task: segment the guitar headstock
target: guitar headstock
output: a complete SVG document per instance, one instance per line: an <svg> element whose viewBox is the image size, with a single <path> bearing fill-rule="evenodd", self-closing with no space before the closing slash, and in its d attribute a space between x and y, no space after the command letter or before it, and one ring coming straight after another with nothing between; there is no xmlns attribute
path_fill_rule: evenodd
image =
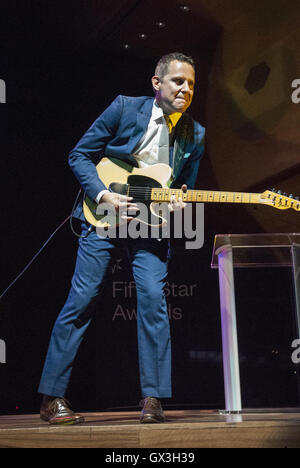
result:
<svg viewBox="0 0 300 468"><path fill-rule="evenodd" d="M261 194L262 203L268 204L268 205L281 210L287 209L291 208L297 211L300 211L300 204L299 197L295 197L292 195L288 195L287 193L283 193L279 190L271 189L273 190L267 190Z"/></svg>

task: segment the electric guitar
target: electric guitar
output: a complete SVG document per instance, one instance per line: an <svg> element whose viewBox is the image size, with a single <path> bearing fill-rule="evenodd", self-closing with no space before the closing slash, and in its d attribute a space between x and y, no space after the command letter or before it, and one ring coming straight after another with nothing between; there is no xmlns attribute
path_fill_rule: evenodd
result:
<svg viewBox="0 0 300 468"><path fill-rule="evenodd" d="M104 157L96 167L99 176L104 184L110 191L132 197L135 203L142 203L147 206L152 214L151 221L141 219L138 215L137 220L156 227L162 226L167 222L161 209L163 202L169 202L174 195L177 201L180 197L184 203L196 202L201 203L224 203L257 204L267 205L276 209L283 210L291 208L300 212L300 202L298 197L294 198L275 190L267 190L262 193L250 193L219 191L195 190L188 190L184 192L180 189L169 188L167 184L171 177L172 169L166 164L157 164L143 168L137 168L119 159ZM88 223L96 227L107 228L118 226L124 222L117 213L112 212L98 213L101 205L85 196L83 204L84 215Z"/></svg>

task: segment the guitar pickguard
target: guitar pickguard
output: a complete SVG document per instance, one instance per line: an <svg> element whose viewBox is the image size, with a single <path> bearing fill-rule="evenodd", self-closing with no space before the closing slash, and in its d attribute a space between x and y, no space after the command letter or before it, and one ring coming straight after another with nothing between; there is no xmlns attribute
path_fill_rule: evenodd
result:
<svg viewBox="0 0 300 468"><path fill-rule="evenodd" d="M130 166L122 161L103 158L97 166L97 171L101 179L108 188L113 192L133 197L133 201L137 203L142 203L148 207L147 216L145 220L145 210L141 210L137 217L136 221L156 227L161 226L165 224L165 220L155 208L156 203L151 203L151 188L163 188L167 183L171 176L171 168L164 164L158 164L144 168L135 168ZM102 215L97 214L98 204L86 197L83 204L83 209L86 220L94 226L104 228L114 227L120 225L122 221L118 214L112 216L111 213ZM157 218L155 224L153 224L153 218Z"/></svg>

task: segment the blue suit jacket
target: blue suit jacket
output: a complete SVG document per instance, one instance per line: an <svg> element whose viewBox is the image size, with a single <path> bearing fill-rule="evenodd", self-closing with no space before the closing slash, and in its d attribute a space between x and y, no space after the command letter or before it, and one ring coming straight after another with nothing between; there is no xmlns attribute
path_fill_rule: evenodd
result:
<svg viewBox="0 0 300 468"><path fill-rule="evenodd" d="M95 199L99 193L106 188L100 179L96 170L96 166L103 156L118 158L137 166L137 162L132 153L146 131L151 117L154 98L148 97L129 97L120 95L112 103L96 120L70 153L69 158L69 163L75 175L89 198ZM171 187L180 187L185 183L190 189L194 187L198 173L199 163L204 151L204 141L205 129L187 114L183 114L176 127L173 161L173 171L174 179ZM81 201L72 215L84 220Z"/></svg>

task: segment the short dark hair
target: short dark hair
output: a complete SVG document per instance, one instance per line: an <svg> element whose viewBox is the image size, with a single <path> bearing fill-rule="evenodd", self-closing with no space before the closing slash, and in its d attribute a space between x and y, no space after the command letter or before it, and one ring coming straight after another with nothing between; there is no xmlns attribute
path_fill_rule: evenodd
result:
<svg viewBox="0 0 300 468"><path fill-rule="evenodd" d="M184 62L190 64L194 69L195 71L195 64L193 58L191 57L178 52L174 52L163 56L156 65L155 74L157 76L161 79L168 73L169 66L171 62L176 60L180 62Z"/></svg>

